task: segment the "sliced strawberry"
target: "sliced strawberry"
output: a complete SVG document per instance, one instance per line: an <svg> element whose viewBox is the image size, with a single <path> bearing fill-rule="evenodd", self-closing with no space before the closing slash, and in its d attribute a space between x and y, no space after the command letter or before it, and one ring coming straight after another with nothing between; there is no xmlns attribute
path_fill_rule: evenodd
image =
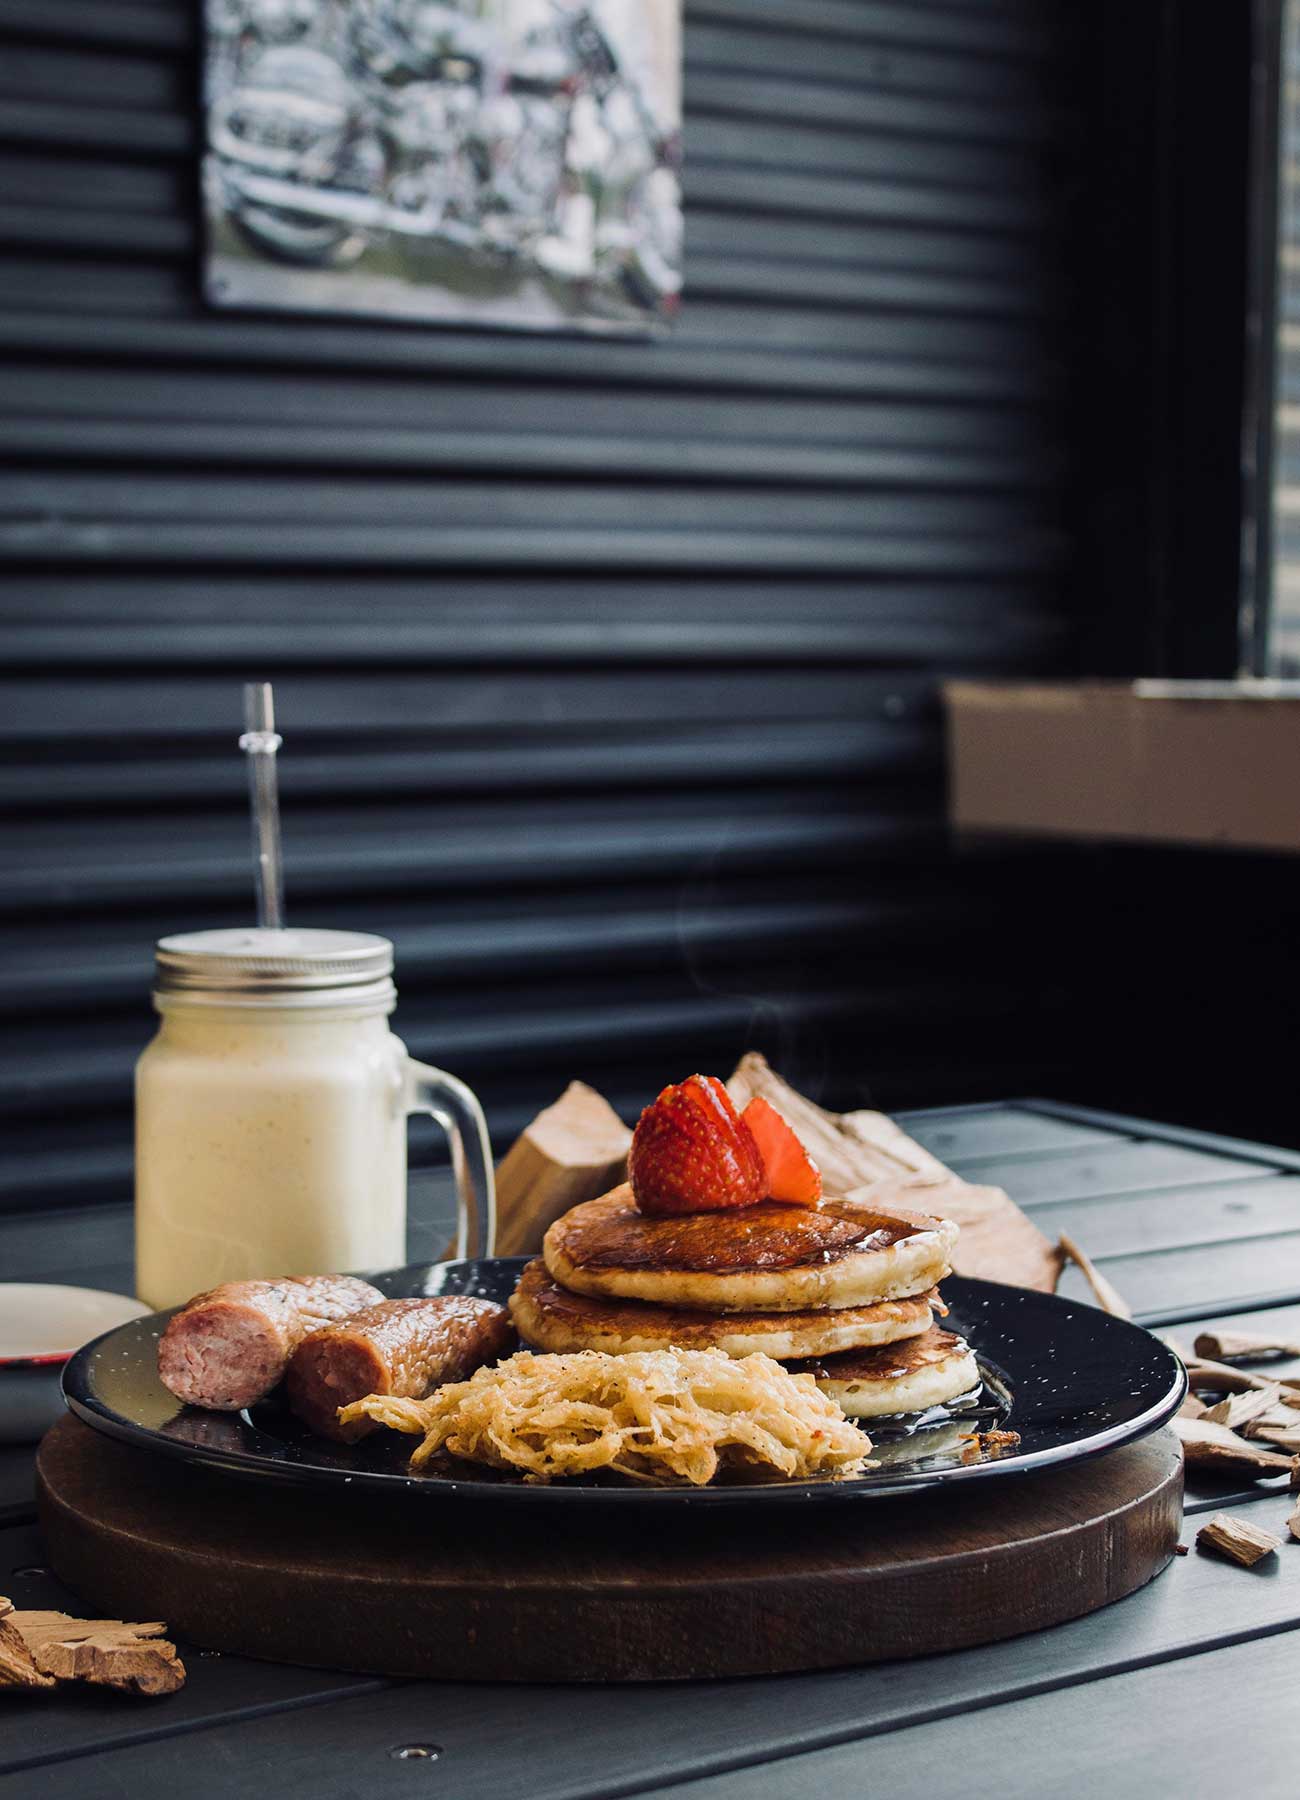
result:
<svg viewBox="0 0 1300 1800"><path fill-rule="evenodd" d="M638 1209L649 1215L667 1215L731 1209L757 1204L764 1196L764 1165L753 1138L736 1113L723 1084L715 1078L693 1075L682 1083L665 1088L654 1103L643 1111L633 1136L629 1159L629 1175Z"/></svg>
<svg viewBox="0 0 1300 1800"><path fill-rule="evenodd" d="M766 1172L765 1193L772 1200L815 1209L822 1198L822 1183L819 1170L787 1121L765 1098L756 1095L740 1115L740 1122L748 1128L758 1146Z"/></svg>

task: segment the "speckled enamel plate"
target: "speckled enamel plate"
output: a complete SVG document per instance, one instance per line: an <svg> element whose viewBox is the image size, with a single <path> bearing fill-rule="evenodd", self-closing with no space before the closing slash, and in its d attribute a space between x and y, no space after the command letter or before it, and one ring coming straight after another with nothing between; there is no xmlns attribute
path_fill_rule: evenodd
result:
<svg viewBox="0 0 1300 1800"><path fill-rule="evenodd" d="M242 1414L220 1414L181 1406L161 1384L156 1371L157 1340L170 1314L154 1314L113 1329L77 1353L64 1372L63 1391L70 1409L88 1425L136 1446L230 1475L308 1487L379 1491L419 1502L477 1500L532 1508L592 1504L645 1507L866 1501L921 1489L1016 1478L1106 1452L1156 1430L1176 1412L1186 1391L1182 1366L1168 1347L1140 1328L1086 1305L1024 1289L954 1277L942 1284L950 1315L943 1325L967 1338L976 1352L985 1386L964 1407L869 1423L878 1466L848 1480L801 1483L731 1481L705 1487L646 1487L598 1477L533 1486L465 1464L412 1477L407 1469L412 1440L384 1432L346 1448L312 1437L274 1398ZM465 1292L505 1302L526 1258L495 1258L410 1267L370 1277L391 1296ZM1020 1444L993 1461L962 1462L967 1433L993 1425L1017 1431Z"/></svg>

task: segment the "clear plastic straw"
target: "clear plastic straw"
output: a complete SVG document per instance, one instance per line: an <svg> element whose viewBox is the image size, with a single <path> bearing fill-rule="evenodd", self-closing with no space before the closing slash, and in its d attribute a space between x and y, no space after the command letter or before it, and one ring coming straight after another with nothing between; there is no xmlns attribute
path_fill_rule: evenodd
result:
<svg viewBox="0 0 1300 1800"><path fill-rule="evenodd" d="M272 685L264 681L244 684L245 729L238 746L247 753L258 920L259 927L282 930L284 923L283 881L276 758L282 740L274 728Z"/></svg>

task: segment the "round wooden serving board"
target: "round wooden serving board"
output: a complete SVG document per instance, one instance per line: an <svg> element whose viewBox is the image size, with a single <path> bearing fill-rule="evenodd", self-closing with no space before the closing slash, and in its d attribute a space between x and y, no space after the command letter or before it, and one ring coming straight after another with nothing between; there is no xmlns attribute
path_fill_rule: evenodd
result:
<svg viewBox="0 0 1300 1800"><path fill-rule="evenodd" d="M1170 1561L1181 1530L1182 1465L1179 1444L1168 1432L1061 1472L886 1501L746 1516L740 1507L655 1520L584 1508L571 1522L550 1514L528 1533L522 1509L329 1501L210 1475L118 1444L68 1417L47 1434L37 1457L40 1516L52 1567L91 1610L126 1619L164 1619L175 1636L212 1649L278 1661L374 1673L459 1680L617 1681L738 1676L862 1664L970 1646L1040 1629L1093 1611L1140 1588Z"/></svg>

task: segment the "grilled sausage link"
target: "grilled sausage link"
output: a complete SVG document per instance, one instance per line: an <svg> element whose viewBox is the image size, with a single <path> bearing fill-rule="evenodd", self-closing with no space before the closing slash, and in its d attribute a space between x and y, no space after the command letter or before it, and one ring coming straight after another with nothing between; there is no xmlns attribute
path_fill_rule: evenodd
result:
<svg viewBox="0 0 1300 1800"><path fill-rule="evenodd" d="M351 1276L305 1276L228 1283L193 1298L172 1317L158 1345L158 1370L163 1384L182 1402L214 1410L239 1410L265 1397L283 1377L294 1348L310 1332L377 1304L384 1297L373 1285Z"/></svg>
<svg viewBox="0 0 1300 1800"><path fill-rule="evenodd" d="M296 1348L285 1379L289 1405L315 1434L351 1443L375 1428L364 1419L342 1427L337 1416L339 1408L373 1393L420 1399L444 1382L461 1379L514 1343L514 1333L506 1308L492 1302L461 1295L388 1300L338 1323L310 1333Z"/></svg>

